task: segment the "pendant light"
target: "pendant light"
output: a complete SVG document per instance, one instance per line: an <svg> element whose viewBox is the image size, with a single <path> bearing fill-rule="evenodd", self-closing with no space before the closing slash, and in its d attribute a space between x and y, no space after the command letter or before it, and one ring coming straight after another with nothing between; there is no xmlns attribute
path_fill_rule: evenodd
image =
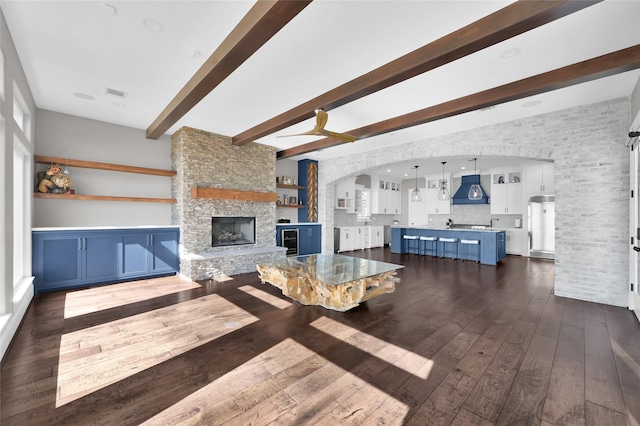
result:
<svg viewBox="0 0 640 426"><path fill-rule="evenodd" d="M480 178L479 176L477 177L478 181L478 182L471 185L471 186L468 193L468 199L471 200L478 200L482 199L483 195L483 192L481 187L479 183ZM474 176L477 176L476 170L476 164L477 158L473 158L474 162Z"/></svg>
<svg viewBox="0 0 640 426"><path fill-rule="evenodd" d="M445 201L450 199L450 194L446 186L446 184L444 172L444 165L447 163L443 161L442 163L443 171L443 176L437 196L438 201Z"/></svg>
<svg viewBox="0 0 640 426"><path fill-rule="evenodd" d="M414 202L421 202L422 200L422 195L420 191L417 186L417 170L419 166L418 165L414 166L414 167L416 171L416 185L414 190L412 191L411 196L411 201Z"/></svg>

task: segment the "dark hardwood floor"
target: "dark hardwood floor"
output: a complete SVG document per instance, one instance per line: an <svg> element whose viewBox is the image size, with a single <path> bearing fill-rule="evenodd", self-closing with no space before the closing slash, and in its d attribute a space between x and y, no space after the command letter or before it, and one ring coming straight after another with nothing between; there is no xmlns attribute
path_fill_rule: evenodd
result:
<svg viewBox="0 0 640 426"><path fill-rule="evenodd" d="M230 281L193 283L172 277L36 296L3 363L1 373L1 425L126 425L143 424L264 425L268 424L375 425L638 425L640 421L640 325L629 310L553 296L554 267L551 261L510 256L498 267L413 255L393 255L388 248L346 253L406 265L398 274L401 280L394 293L377 297L346 313L300 304L284 297L274 286L261 284L256 273L234 276Z"/></svg>

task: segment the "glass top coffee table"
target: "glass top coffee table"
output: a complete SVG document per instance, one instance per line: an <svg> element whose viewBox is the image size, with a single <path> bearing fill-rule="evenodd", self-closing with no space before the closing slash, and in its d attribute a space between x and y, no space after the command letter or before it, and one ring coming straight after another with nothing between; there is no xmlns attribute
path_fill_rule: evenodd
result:
<svg viewBox="0 0 640 426"><path fill-rule="evenodd" d="M372 260L335 254L318 254L305 256L289 257L283 262L257 265L257 269L262 282L267 282L282 290L283 294L305 305L319 305L331 310L345 311L357 306L364 301L382 294L393 292L399 279L395 276L397 270L405 266Z"/></svg>

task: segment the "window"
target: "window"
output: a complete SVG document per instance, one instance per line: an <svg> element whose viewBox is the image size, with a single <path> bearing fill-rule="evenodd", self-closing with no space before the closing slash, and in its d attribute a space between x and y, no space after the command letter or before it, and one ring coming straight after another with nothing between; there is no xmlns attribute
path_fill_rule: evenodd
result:
<svg viewBox="0 0 640 426"><path fill-rule="evenodd" d="M5 66L4 55L1 49L0 51L0 98L4 99L5 97L5 93L4 86L5 88L4 79L4 64Z"/></svg>
<svg viewBox="0 0 640 426"><path fill-rule="evenodd" d="M25 116L24 111L21 106L17 99L14 96L13 103L13 118L16 123L20 129L24 132L25 132Z"/></svg>
<svg viewBox="0 0 640 426"><path fill-rule="evenodd" d="M357 222L366 222L371 220L370 191L369 189L363 189L359 190L356 190L356 202Z"/></svg>
<svg viewBox="0 0 640 426"><path fill-rule="evenodd" d="M25 275L24 272L24 245L25 231L24 233L25 222L24 218L25 212L25 186L26 182L25 175L25 156L21 150L14 143L13 154L13 250L13 281L14 287L20 284Z"/></svg>

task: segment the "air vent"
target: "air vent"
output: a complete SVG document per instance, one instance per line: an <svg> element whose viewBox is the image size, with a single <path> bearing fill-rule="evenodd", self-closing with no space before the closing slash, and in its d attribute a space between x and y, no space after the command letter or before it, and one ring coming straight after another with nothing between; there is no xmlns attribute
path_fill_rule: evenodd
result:
<svg viewBox="0 0 640 426"><path fill-rule="evenodd" d="M126 93L122 91L115 89L107 87L106 86L105 92L106 94L114 96L122 99L126 98Z"/></svg>

